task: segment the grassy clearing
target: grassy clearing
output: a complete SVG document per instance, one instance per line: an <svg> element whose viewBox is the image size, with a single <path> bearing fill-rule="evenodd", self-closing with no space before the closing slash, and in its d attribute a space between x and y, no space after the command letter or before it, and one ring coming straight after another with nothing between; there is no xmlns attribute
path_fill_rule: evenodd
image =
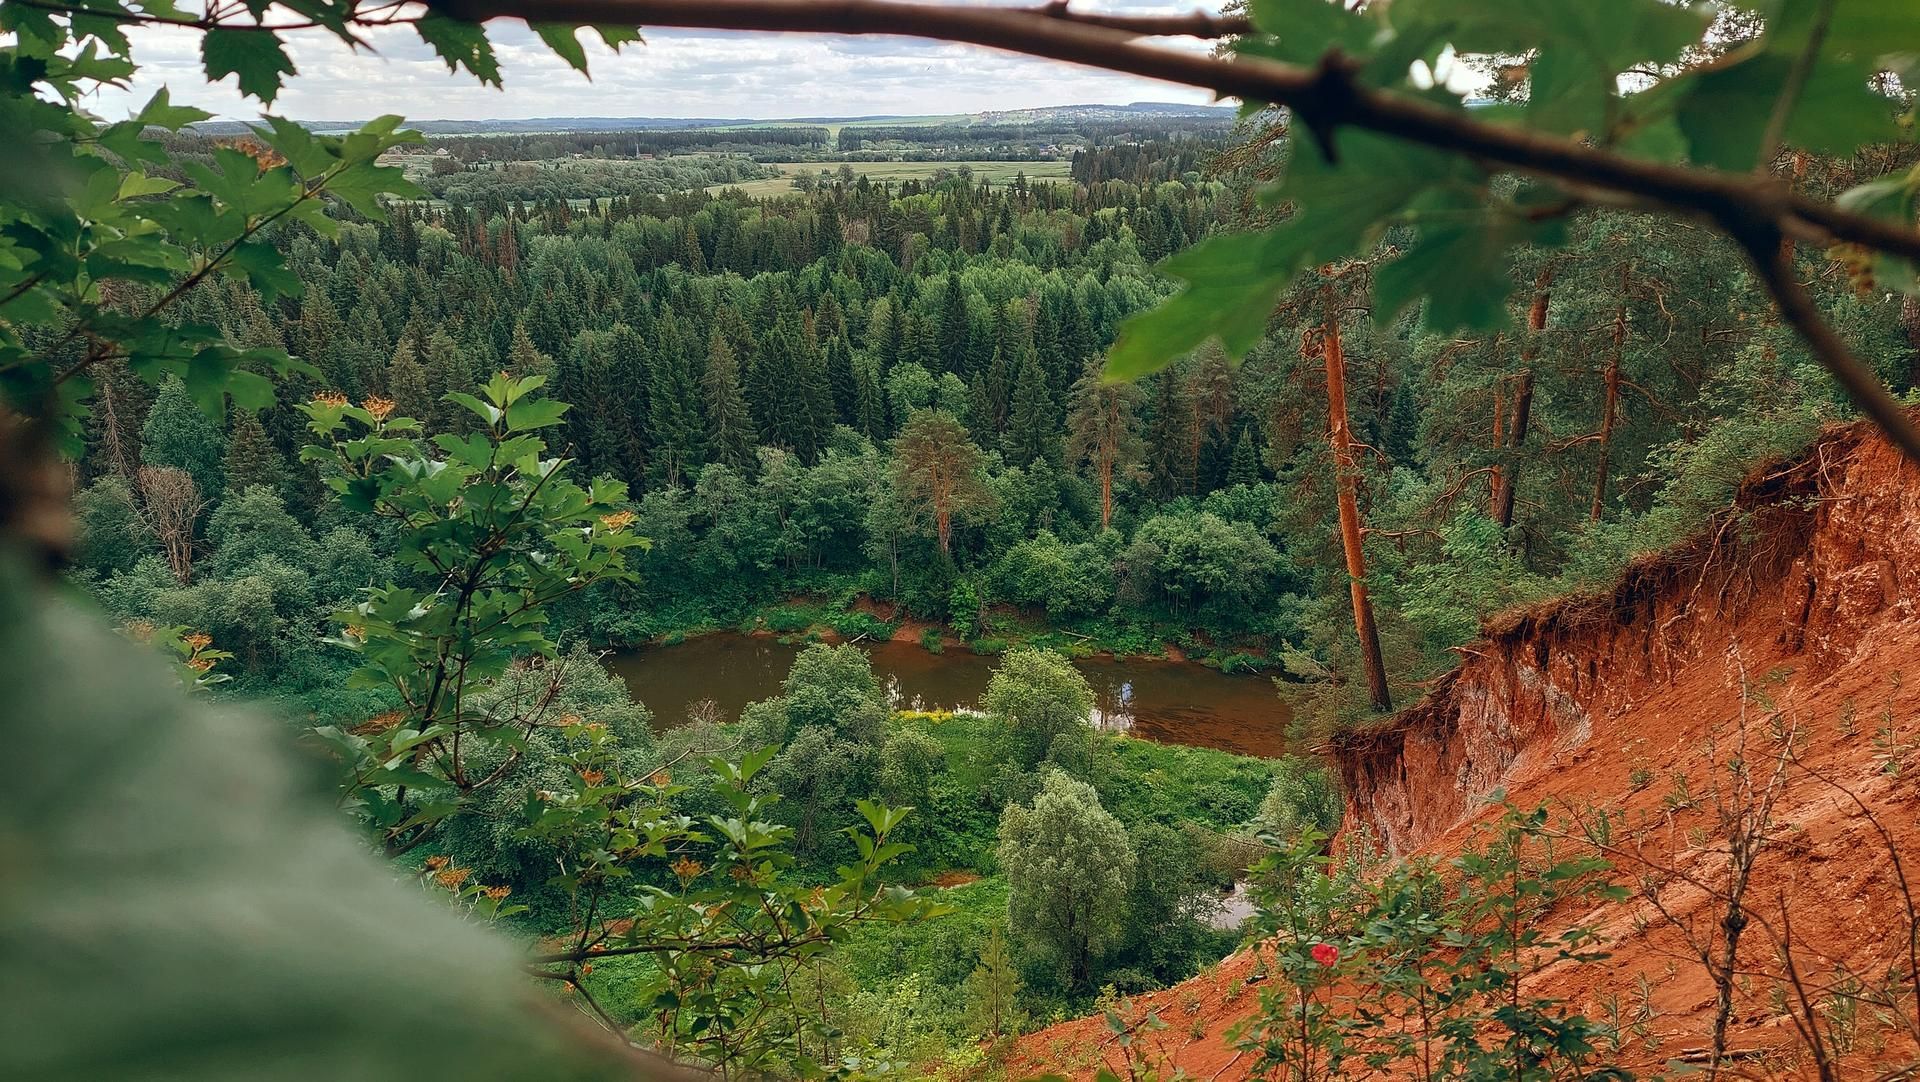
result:
<svg viewBox="0 0 1920 1082"><path fill-rule="evenodd" d="M951 171L963 166L970 168L977 179L983 177L995 184L1005 184L1021 173L1031 179L1066 179L1069 175L1070 163L1064 160L1043 161L931 161L897 162L886 161L777 163L775 167L781 170L783 176L747 182L737 185L717 185L706 190L716 193L736 186L755 198L792 193L791 177L800 172L837 171L844 164L873 183L891 182L897 184L910 179L927 180L940 170Z"/></svg>

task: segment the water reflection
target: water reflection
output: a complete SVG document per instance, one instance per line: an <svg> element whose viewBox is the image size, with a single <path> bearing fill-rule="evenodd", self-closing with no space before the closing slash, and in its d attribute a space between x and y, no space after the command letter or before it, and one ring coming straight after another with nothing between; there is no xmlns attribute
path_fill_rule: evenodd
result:
<svg viewBox="0 0 1920 1082"><path fill-rule="evenodd" d="M1225 675L1194 663L1089 657L1075 662L1096 696L1093 724L1104 731L1128 733L1160 742L1212 747L1248 754L1272 756L1282 753L1288 714L1267 677ZM654 711L658 727L675 727L698 715L734 719L747 703L780 694L780 685L799 649L768 638L721 634L611 656L608 663L626 681L632 693ZM996 659L957 650L935 656L909 643L881 643L864 646L894 708L931 711L975 709L990 677Z"/></svg>

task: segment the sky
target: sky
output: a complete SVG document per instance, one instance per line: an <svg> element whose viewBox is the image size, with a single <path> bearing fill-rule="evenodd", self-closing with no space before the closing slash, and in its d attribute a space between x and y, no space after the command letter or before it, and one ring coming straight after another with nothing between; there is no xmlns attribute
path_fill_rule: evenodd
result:
<svg viewBox="0 0 1920 1082"><path fill-rule="evenodd" d="M410 29L394 28L373 34L374 53L355 53L322 32L289 35L289 51L298 70L273 106L274 113L303 120L357 120L394 112L413 120L554 117L678 117L777 118L803 116L934 115L1074 104L1122 104L1137 101L1209 102L1207 92L958 45L899 39L662 30L646 31L647 45L630 45L616 57L587 32L591 81L551 54L520 22L490 23L505 82L505 91L479 85L467 74L454 75ZM229 119L254 119L263 111L235 91L232 78L209 85L200 66L197 34L149 28L133 37L140 74L130 89L105 91L89 107L108 119L126 115L165 84L177 104L193 104ZM1165 13L1220 9L1220 0L1077 0L1076 9ZM1205 48L1187 41L1175 47Z"/></svg>

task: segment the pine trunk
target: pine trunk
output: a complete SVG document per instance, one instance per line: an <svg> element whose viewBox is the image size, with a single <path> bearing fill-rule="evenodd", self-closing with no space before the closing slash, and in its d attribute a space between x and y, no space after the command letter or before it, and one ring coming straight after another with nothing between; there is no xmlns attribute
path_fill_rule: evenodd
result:
<svg viewBox="0 0 1920 1082"><path fill-rule="evenodd" d="M1599 429L1599 452L1590 517L1595 522L1603 516L1609 477L1611 446L1618 406L1622 358L1627 331L1627 313L1625 295L1627 272L1622 273L1622 299L1616 310L1611 347L1604 375L1604 389L1603 406Z"/></svg>
<svg viewBox="0 0 1920 1082"><path fill-rule="evenodd" d="M1379 638L1366 585L1366 570L1357 497L1359 470L1350 426L1345 390L1344 356L1337 316L1329 316L1322 336L1329 408L1330 441L1336 465L1339 524L1349 579L1356 631L1360 644L1372 708L1381 713L1393 709Z"/></svg>
<svg viewBox="0 0 1920 1082"><path fill-rule="evenodd" d="M1536 284L1536 294L1529 313L1528 340L1522 351L1523 370L1518 374L1507 446L1509 454L1504 473L1499 474L1493 516L1503 529L1512 525L1520 462L1517 453L1526 442L1535 384L1534 362L1539 353L1539 336L1545 328L1549 309L1554 270L1550 267L1542 272Z"/></svg>

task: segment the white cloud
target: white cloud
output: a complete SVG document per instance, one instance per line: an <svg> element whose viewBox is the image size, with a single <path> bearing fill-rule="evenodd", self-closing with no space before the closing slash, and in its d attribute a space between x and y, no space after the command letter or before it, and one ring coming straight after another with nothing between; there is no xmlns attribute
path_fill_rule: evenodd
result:
<svg viewBox="0 0 1920 1082"><path fill-rule="evenodd" d="M455 75L406 27L373 32L373 53L354 52L322 33L290 34L290 53L300 73L290 80L272 111L305 120L354 120L394 112L415 120L551 117L776 117L940 114L1070 104L1148 100L1206 102L1205 91L958 45L899 38L802 36L661 29L647 33L648 44L614 55L594 38L588 46L591 81L566 66L517 22L490 26L504 73L505 92L480 86L467 74ZM106 90L91 106L103 116L123 116L164 84L177 102L194 104L230 118L252 118L262 111L227 82L208 85L200 66L197 34L151 29L134 38L141 73L130 90ZM1136 0L1083 1L1082 8L1185 12L1193 5Z"/></svg>

